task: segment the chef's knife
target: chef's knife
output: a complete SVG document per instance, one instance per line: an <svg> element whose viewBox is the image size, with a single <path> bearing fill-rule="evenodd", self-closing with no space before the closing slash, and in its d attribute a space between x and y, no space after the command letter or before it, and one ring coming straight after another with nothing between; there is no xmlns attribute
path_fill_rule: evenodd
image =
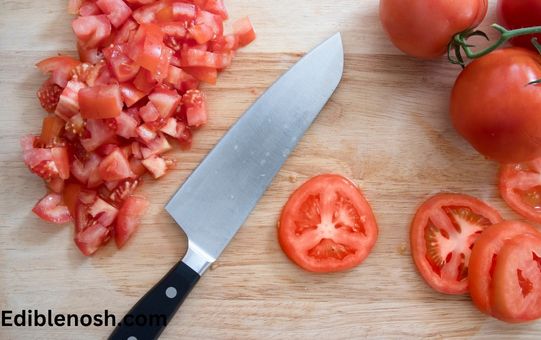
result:
<svg viewBox="0 0 541 340"><path fill-rule="evenodd" d="M169 271L164 278L149 291L130 311L109 338L117 340L139 340L156 339L165 328L165 324L157 322L156 315L164 315L167 324L204 272L220 255L249 215L294 147L329 99L340 82L343 71L343 50L341 37L338 33L322 43L305 56L275 82L243 115L207 156L166 205L166 209L186 234L188 239L188 250L184 258Z"/></svg>

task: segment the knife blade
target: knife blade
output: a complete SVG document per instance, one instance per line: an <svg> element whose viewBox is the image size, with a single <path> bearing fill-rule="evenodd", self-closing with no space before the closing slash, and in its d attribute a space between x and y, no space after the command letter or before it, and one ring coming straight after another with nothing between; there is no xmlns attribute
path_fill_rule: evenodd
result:
<svg viewBox="0 0 541 340"><path fill-rule="evenodd" d="M231 128L173 196L165 208L186 234L188 239L188 251L182 260L131 309L127 316L164 314L166 323L170 321L174 314L205 270L217 259L245 221L291 152L332 95L342 78L344 58L341 34L337 33L319 45L301 59L277 80L242 116ZM124 321L121 326L117 326L110 339L136 340L157 338L166 325L154 325L130 326Z"/></svg>

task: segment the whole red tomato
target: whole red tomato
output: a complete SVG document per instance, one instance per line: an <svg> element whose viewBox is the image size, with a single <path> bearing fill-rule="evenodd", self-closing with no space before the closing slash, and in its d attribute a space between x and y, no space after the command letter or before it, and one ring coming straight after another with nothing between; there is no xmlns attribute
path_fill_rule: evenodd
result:
<svg viewBox="0 0 541 340"><path fill-rule="evenodd" d="M450 110L452 121L457 131L476 149L488 158L504 163L521 162L533 159L541 156L541 84L528 84L541 78L541 55L523 48L513 47L495 51L479 59L475 60L464 69L456 81L452 92Z"/></svg>
<svg viewBox="0 0 541 340"><path fill-rule="evenodd" d="M407 54L418 58L431 59L439 57L446 52L448 44L454 35L479 25L486 15L488 5L486 0L380 0L380 19L384 28L394 45Z"/></svg>
<svg viewBox="0 0 541 340"><path fill-rule="evenodd" d="M515 29L534 26L541 26L541 0L498 0L498 20L502 25L508 29ZM531 39L536 36L541 43L541 34L534 35L527 35L518 37L511 40L511 43L516 46L526 47L535 51L535 47L531 44Z"/></svg>

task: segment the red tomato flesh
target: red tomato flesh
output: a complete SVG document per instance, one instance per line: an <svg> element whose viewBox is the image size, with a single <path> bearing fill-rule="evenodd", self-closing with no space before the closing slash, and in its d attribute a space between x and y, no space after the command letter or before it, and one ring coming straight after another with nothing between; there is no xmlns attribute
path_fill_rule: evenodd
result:
<svg viewBox="0 0 541 340"><path fill-rule="evenodd" d="M117 117L122 110L123 104L121 97L120 89L118 85L112 84L114 85L100 85L88 88L84 88L79 91L79 104L82 117L86 119L104 119Z"/></svg>
<svg viewBox="0 0 541 340"><path fill-rule="evenodd" d="M414 262L423 279L436 291L448 294L462 294L468 292L468 277L469 261L472 247L485 228L502 221L500 214L493 208L484 202L470 196L458 194L439 194L430 198L419 207L412 222L410 234L411 249Z"/></svg>

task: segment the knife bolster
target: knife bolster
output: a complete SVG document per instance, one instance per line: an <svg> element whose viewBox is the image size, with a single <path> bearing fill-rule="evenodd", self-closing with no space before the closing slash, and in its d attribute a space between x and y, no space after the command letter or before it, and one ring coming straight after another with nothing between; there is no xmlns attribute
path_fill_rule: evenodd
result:
<svg viewBox="0 0 541 340"><path fill-rule="evenodd" d="M204 252L201 248L191 241L189 241L188 245L188 249L182 261L184 263L201 276L211 265L216 260Z"/></svg>

